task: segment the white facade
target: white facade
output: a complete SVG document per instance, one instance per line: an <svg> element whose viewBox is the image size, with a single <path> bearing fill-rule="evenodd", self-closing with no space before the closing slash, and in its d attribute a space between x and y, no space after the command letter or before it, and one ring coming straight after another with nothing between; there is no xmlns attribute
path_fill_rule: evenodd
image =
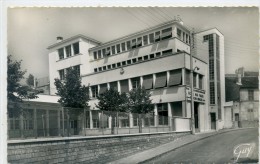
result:
<svg viewBox="0 0 260 164"><path fill-rule="evenodd" d="M153 85L149 89L152 95L151 99L154 104L154 111L155 115L163 114L162 110L164 105L167 109L167 116L174 116L182 118L191 118L191 106L189 97L190 79L189 75L190 69L190 54L191 40L190 31L177 21L173 21L165 24L161 25L102 44L94 39L89 38L79 35L55 44L49 47L50 94L55 95L54 78L62 78L60 73L68 67L80 66L80 74L84 85L90 86L90 93L91 99L89 103L90 109L95 110L95 105L97 102L96 95L103 91L104 87L110 88L112 84L116 85L116 89L120 92L133 89L134 85L133 79L137 80L139 85L146 86ZM207 131L211 129L211 112L218 113L218 105L221 105L221 114L224 119L224 115L223 108L225 99L224 70L224 37L218 30L213 29L195 34L195 51L193 60L193 69L198 66L199 70L194 71L194 90L195 126L198 132ZM209 73L208 62L209 58L208 47L208 43L203 41L203 36L208 34L219 35L219 42L220 80L218 80L216 75L214 81L220 81L220 103L210 105L209 100ZM79 42L79 53L73 54L74 50L72 45ZM222 119L218 119L217 129L223 128L224 124ZM67 57L67 51L65 47L71 46L71 56ZM59 51L63 47L64 58L60 59ZM217 82L214 87L217 88ZM214 68L216 72L218 68ZM216 56L216 50L214 55ZM182 121L181 119L176 121Z"/></svg>

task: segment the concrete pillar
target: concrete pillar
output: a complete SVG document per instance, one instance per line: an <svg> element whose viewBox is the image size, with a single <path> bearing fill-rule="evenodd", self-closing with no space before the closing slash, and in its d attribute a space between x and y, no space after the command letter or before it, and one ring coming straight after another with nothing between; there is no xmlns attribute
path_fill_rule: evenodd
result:
<svg viewBox="0 0 260 164"><path fill-rule="evenodd" d="M153 74L153 87L154 89L156 78L156 74Z"/></svg>
<svg viewBox="0 0 260 164"><path fill-rule="evenodd" d="M34 135L36 139L38 135L37 132L37 115L36 106L33 110L33 116L34 128L33 126L34 130Z"/></svg>
<svg viewBox="0 0 260 164"><path fill-rule="evenodd" d="M141 76L140 79L140 84L142 88L143 86L143 76Z"/></svg>
<svg viewBox="0 0 260 164"><path fill-rule="evenodd" d="M158 125L158 116L157 118L158 115L157 104L154 104L154 123L156 128Z"/></svg>
<svg viewBox="0 0 260 164"><path fill-rule="evenodd" d="M65 126L64 123L65 125L64 116L65 118L64 108L62 106L62 135L64 138L65 134Z"/></svg>
<svg viewBox="0 0 260 164"><path fill-rule="evenodd" d="M172 127L172 120L171 122L172 116L172 112L171 103L169 102L167 103L168 107L168 126Z"/></svg>
<svg viewBox="0 0 260 164"><path fill-rule="evenodd" d="M132 82L130 78L128 79L128 83L129 91L131 91L133 89L132 84Z"/></svg>
<svg viewBox="0 0 260 164"><path fill-rule="evenodd" d="M72 56L76 55L74 53L74 48L72 44L71 45L71 56Z"/></svg>
<svg viewBox="0 0 260 164"><path fill-rule="evenodd" d="M129 113L129 117L130 121L129 125L131 129L133 126L133 118L132 113Z"/></svg>
<svg viewBox="0 0 260 164"><path fill-rule="evenodd" d="M170 71L167 71L167 75L166 73L167 77L166 82L167 86L169 86L170 72Z"/></svg>
<svg viewBox="0 0 260 164"><path fill-rule="evenodd" d="M108 125L111 130L112 124L112 117L107 118L109 119Z"/></svg>
<svg viewBox="0 0 260 164"><path fill-rule="evenodd" d="M66 52L65 47L62 48L64 53L64 58L68 57L67 56Z"/></svg>
<svg viewBox="0 0 260 164"><path fill-rule="evenodd" d="M182 85L185 85L186 83L185 72L185 68L182 68Z"/></svg>
<svg viewBox="0 0 260 164"><path fill-rule="evenodd" d="M22 114L20 116L20 134L21 138L24 138L24 120L23 111Z"/></svg>
<svg viewBox="0 0 260 164"><path fill-rule="evenodd" d="M117 81L117 86L118 92L122 93L121 92L121 88L120 81Z"/></svg>
<svg viewBox="0 0 260 164"><path fill-rule="evenodd" d="M92 114L92 110L89 110L90 122L90 129L93 129L93 123Z"/></svg>
<svg viewBox="0 0 260 164"><path fill-rule="evenodd" d="M46 135L49 136L49 110L46 110Z"/></svg>
<svg viewBox="0 0 260 164"><path fill-rule="evenodd" d="M59 108L57 112L58 119L57 117L57 119L58 123L57 121L58 125L58 136L62 136L61 135L60 129L61 130L60 122L61 118L60 120L60 114L61 108Z"/></svg>

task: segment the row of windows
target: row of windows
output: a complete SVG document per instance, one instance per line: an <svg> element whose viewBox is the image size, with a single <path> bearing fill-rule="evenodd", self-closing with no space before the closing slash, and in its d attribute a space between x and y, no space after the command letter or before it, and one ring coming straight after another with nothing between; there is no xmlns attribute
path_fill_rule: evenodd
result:
<svg viewBox="0 0 260 164"><path fill-rule="evenodd" d="M177 37L184 42L188 44L190 44L190 35L178 28L177 29Z"/></svg>
<svg viewBox="0 0 260 164"><path fill-rule="evenodd" d="M248 100L253 101L254 99L254 90L248 90Z"/></svg>
<svg viewBox="0 0 260 164"><path fill-rule="evenodd" d="M76 66L71 67L60 70L59 71L60 80L64 80L65 78L66 72L70 69L72 68L73 69L77 70L77 73L80 77L80 65L76 65Z"/></svg>
<svg viewBox="0 0 260 164"><path fill-rule="evenodd" d="M69 45L65 47L58 49L58 53L59 57L60 60L66 58L70 57L71 56L79 54L80 51L79 46L79 42L77 42L75 43L71 44L73 45Z"/></svg>
<svg viewBox="0 0 260 164"><path fill-rule="evenodd" d="M130 79L132 89L133 88L134 89L140 86L144 87L146 89L154 89L168 87L180 85L182 85L183 78L182 75L182 69L178 69L176 70L172 70L168 72L170 73L164 72L156 73L154 77L153 74L142 76L142 85L141 82L141 77L137 77L133 78ZM109 85L105 83L103 84L97 85L91 86L92 97L94 98L103 93L107 90L108 86ZM202 89L203 85L203 75L195 74L194 72L194 87ZM119 81L120 89L121 93L124 92L129 92L129 80L127 79ZM118 90L118 83L116 80L115 82L111 82L109 83L110 88L113 88L114 90ZM189 79L190 75L189 71L187 70L185 74L186 74L186 84L189 85L190 83ZM198 85L197 82L197 75L198 77Z"/></svg>
<svg viewBox="0 0 260 164"><path fill-rule="evenodd" d="M143 46L166 39L171 38L172 36L172 28L170 27L171 28L164 29L160 31L155 32L148 35L141 36L137 38L121 43L99 50L93 52L93 55L94 59L98 59L103 58L106 56L114 55L119 53L127 51Z"/></svg>
<svg viewBox="0 0 260 164"><path fill-rule="evenodd" d="M168 49L170 50L167 50L153 54L142 56L135 58L130 59L125 61L115 63L108 65L102 67L94 68L94 72L99 72L112 69L119 68L123 66L134 64L138 62L140 62L153 59L158 57L163 56L171 55L173 53L172 49Z"/></svg>

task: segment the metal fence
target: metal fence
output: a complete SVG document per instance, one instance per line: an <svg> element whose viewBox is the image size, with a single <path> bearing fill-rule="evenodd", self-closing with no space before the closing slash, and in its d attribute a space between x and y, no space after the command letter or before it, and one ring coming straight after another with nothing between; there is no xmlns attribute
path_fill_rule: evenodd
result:
<svg viewBox="0 0 260 164"><path fill-rule="evenodd" d="M22 138L31 138L52 137L87 136L106 135L145 133L163 132L176 131L181 131L190 130L190 119L188 118L177 117L157 115L153 113L144 114L120 112L113 112L96 110L76 109L58 108L60 109L37 109L23 109L23 113L18 116L15 116L9 113L8 124L8 133L9 139ZM71 112L73 111L79 111L77 112Z"/></svg>

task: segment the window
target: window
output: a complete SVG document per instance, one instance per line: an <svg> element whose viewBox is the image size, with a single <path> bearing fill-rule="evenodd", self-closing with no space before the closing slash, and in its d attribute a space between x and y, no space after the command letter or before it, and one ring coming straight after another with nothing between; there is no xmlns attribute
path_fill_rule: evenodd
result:
<svg viewBox="0 0 260 164"><path fill-rule="evenodd" d="M92 116L93 128L99 128L99 111L96 110L92 110L94 111L90 111L92 112Z"/></svg>
<svg viewBox="0 0 260 164"><path fill-rule="evenodd" d="M204 42L208 40L209 40L209 35L205 35L204 37L203 35L203 40Z"/></svg>
<svg viewBox="0 0 260 164"><path fill-rule="evenodd" d="M133 60L132 58L132 63L137 63L135 62L137 61L135 57Z"/></svg>
<svg viewBox="0 0 260 164"><path fill-rule="evenodd" d="M128 79L126 80L122 80L120 81L121 93L126 92L130 91L129 90Z"/></svg>
<svg viewBox="0 0 260 164"><path fill-rule="evenodd" d="M65 47L66 52L66 56L69 57L71 56L71 45Z"/></svg>
<svg viewBox="0 0 260 164"><path fill-rule="evenodd" d="M127 60L127 64L131 64L131 60Z"/></svg>
<svg viewBox="0 0 260 164"><path fill-rule="evenodd" d="M182 31L181 30L177 28L177 36L180 40L181 39L181 35Z"/></svg>
<svg viewBox="0 0 260 164"><path fill-rule="evenodd" d="M252 100L250 101L254 100L254 90L248 90L248 100Z"/></svg>
<svg viewBox="0 0 260 164"><path fill-rule="evenodd" d="M153 75L145 75L147 76L143 76L143 87L146 89L152 89L153 87Z"/></svg>
<svg viewBox="0 0 260 164"><path fill-rule="evenodd" d="M92 97L95 98L98 96L98 86L96 85L94 86L92 86L91 89L92 93Z"/></svg>
<svg viewBox="0 0 260 164"><path fill-rule="evenodd" d="M171 27L163 30L162 31L162 37L161 35L162 40L169 38L173 37L172 36L172 28Z"/></svg>
<svg viewBox="0 0 260 164"><path fill-rule="evenodd" d="M101 50L98 50L98 58L102 58Z"/></svg>
<svg viewBox="0 0 260 164"><path fill-rule="evenodd" d="M146 35L144 36L143 37L143 45L147 45L148 43L148 36Z"/></svg>
<svg viewBox="0 0 260 164"><path fill-rule="evenodd" d="M107 65L107 69L111 69L111 65Z"/></svg>
<svg viewBox="0 0 260 164"><path fill-rule="evenodd" d="M156 55L156 57L160 57L161 56L161 52L157 52Z"/></svg>
<svg viewBox="0 0 260 164"><path fill-rule="evenodd" d="M149 35L149 41L150 43L154 43L154 33L150 34Z"/></svg>
<svg viewBox="0 0 260 164"><path fill-rule="evenodd" d="M131 50L131 41L127 41L127 50Z"/></svg>
<svg viewBox="0 0 260 164"><path fill-rule="evenodd" d="M120 67L121 65L120 61L118 64L117 62L117 67Z"/></svg>
<svg viewBox="0 0 260 164"><path fill-rule="evenodd" d="M122 119L124 118L120 119L121 123L121 127L129 127L129 122L128 118L126 118Z"/></svg>
<svg viewBox="0 0 260 164"><path fill-rule="evenodd" d="M169 81L168 85L171 86L181 85L182 83L182 70L180 69L176 69L178 70L174 70L170 71L170 74Z"/></svg>
<svg viewBox="0 0 260 164"><path fill-rule="evenodd" d="M122 64L122 66L125 66L126 65L126 61L123 61Z"/></svg>
<svg viewBox="0 0 260 164"><path fill-rule="evenodd" d="M185 43L186 37L185 36L185 32L183 32L182 39Z"/></svg>
<svg viewBox="0 0 260 164"><path fill-rule="evenodd" d="M160 31L156 31L158 32L155 32L155 42L160 41Z"/></svg>
<svg viewBox="0 0 260 164"><path fill-rule="evenodd" d="M183 117L182 106L182 101L176 101L178 102L173 102L171 103L172 111L172 115L175 116Z"/></svg>
<svg viewBox="0 0 260 164"><path fill-rule="evenodd" d="M106 50L106 56L108 56L112 53L110 53L110 48L109 46Z"/></svg>
<svg viewBox="0 0 260 164"><path fill-rule="evenodd" d="M102 67L99 67L98 70L101 71L102 71Z"/></svg>
<svg viewBox="0 0 260 164"><path fill-rule="evenodd" d="M186 36L186 43L190 42L187 40L189 40L188 35L187 33Z"/></svg>
<svg viewBox="0 0 260 164"><path fill-rule="evenodd" d="M199 88L202 89L203 89L203 75L199 75Z"/></svg>
<svg viewBox="0 0 260 164"><path fill-rule="evenodd" d="M116 54L115 53L115 46L112 46L112 55Z"/></svg>
<svg viewBox="0 0 260 164"><path fill-rule="evenodd" d="M112 68L116 68L116 64L112 64Z"/></svg>
<svg viewBox="0 0 260 164"><path fill-rule="evenodd" d="M107 89L107 84L106 83L104 84L100 84L100 89L99 94L103 94Z"/></svg>
<svg viewBox="0 0 260 164"><path fill-rule="evenodd" d="M150 54L150 59L153 59L154 58L154 54Z"/></svg>
<svg viewBox="0 0 260 164"><path fill-rule="evenodd" d="M142 57L138 57L138 60L139 62L142 61Z"/></svg>
<svg viewBox="0 0 260 164"><path fill-rule="evenodd" d="M136 48L136 39L133 39L132 41L131 48Z"/></svg>
<svg viewBox="0 0 260 164"><path fill-rule="evenodd" d="M118 89L117 82L110 82L110 89L113 89L117 91Z"/></svg>
<svg viewBox="0 0 260 164"><path fill-rule="evenodd" d="M64 80L65 78L65 73L64 68L63 70L59 70L59 72L60 80Z"/></svg>
<svg viewBox="0 0 260 164"><path fill-rule="evenodd" d="M197 77L195 72L193 72L193 87L196 88L197 88L197 82L196 77Z"/></svg>
<svg viewBox="0 0 260 164"><path fill-rule="evenodd" d="M168 125L168 104L166 103L159 103L161 104L157 104L158 118L158 124L161 125Z"/></svg>
<svg viewBox="0 0 260 164"><path fill-rule="evenodd" d="M215 104L215 86L214 82L210 82L210 104Z"/></svg>
<svg viewBox="0 0 260 164"><path fill-rule="evenodd" d="M181 50L177 49L177 52L181 52Z"/></svg>
<svg viewBox="0 0 260 164"><path fill-rule="evenodd" d="M73 44L73 48L74 54L79 54L79 42Z"/></svg>
<svg viewBox="0 0 260 164"><path fill-rule="evenodd" d="M97 52L95 50L94 55L94 59L97 59Z"/></svg>
<svg viewBox="0 0 260 164"><path fill-rule="evenodd" d="M145 55L144 58L144 60L148 60L148 55Z"/></svg>
<svg viewBox="0 0 260 164"><path fill-rule="evenodd" d="M136 77L138 78L132 78L131 80L133 90L134 89L138 88L140 85L140 77Z"/></svg>
<svg viewBox="0 0 260 164"><path fill-rule="evenodd" d="M64 59L64 52L63 48L59 48L61 49L58 49L59 59Z"/></svg>
<svg viewBox="0 0 260 164"><path fill-rule="evenodd" d="M104 58L106 55L106 49L102 49L102 54Z"/></svg>
<svg viewBox="0 0 260 164"><path fill-rule="evenodd" d="M117 53L118 53L122 52L120 50L120 44L118 44L116 45Z"/></svg>
<svg viewBox="0 0 260 164"><path fill-rule="evenodd" d="M163 57L165 55L171 55L172 53L172 49L163 51L162 52Z"/></svg>
<svg viewBox="0 0 260 164"><path fill-rule="evenodd" d="M186 80L185 78L186 84L186 85L190 85L191 84L190 79L190 71L189 70L185 70L185 76Z"/></svg>
<svg viewBox="0 0 260 164"><path fill-rule="evenodd" d="M78 66L74 66L73 69L76 70L76 71L79 77L80 75L80 65L76 65Z"/></svg>
<svg viewBox="0 0 260 164"><path fill-rule="evenodd" d="M142 38L140 37L141 38L137 38L137 45L136 43L137 46L135 47L141 47L142 45Z"/></svg>
<svg viewBox="0 0 260 164"><path fill-rule="evenodd" d="M125 43L126 42L122 43L121 44L122 52L124 52L126 50Z"/></svg>
<svg viewBox="0 0 260 164"><path fill-rule="evenodd" d="M106 66L103 66L103 70L106 70Z"/></svg>
<svg viewBox="0 0 260 164"><path fill-rule="evenodd" d="M161 88L166 86L167 84L167 73L165 72L161 72L163 73L157 73L156 76L155 84L155 88Z"/></svg>
<svg viewBox="0 0 260 164"><path fill-rule="evenodd" d="M97 68L94 68L94 72L97 72Z"/></svg>

